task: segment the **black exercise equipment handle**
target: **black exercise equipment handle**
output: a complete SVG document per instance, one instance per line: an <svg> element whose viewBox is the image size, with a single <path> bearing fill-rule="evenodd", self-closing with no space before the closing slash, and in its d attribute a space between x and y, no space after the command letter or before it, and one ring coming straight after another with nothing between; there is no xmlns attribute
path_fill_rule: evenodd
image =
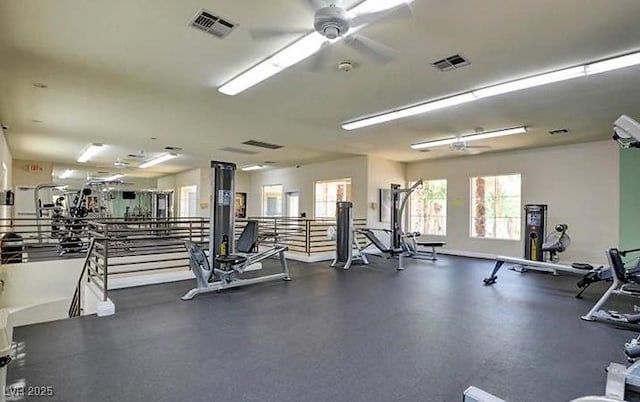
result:
<svg viewBox="0 0 640 402"><path fill-rule="evenodd" d="M636 248L638 249L633 249L621 251L619 251L619 254L624 257L625 256L630 253L640 252L640 248Z"/></svg>

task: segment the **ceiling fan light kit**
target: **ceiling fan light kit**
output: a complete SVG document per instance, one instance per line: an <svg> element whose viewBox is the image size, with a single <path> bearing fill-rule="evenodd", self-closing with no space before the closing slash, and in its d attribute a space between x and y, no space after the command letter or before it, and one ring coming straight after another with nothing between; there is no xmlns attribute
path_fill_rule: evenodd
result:
<svg viewBox="0 0 640 402"><path fill-rule="evenodd" d="M506 136L526 133L527 131L526 127L522 126L520 127L516 127L490 131L470 134L465 134L455 137L413 144L410 147L415 150L420 150L454 144L487 139Z"/></svg>
<svg viewBox="0 0 640 402"><path fill-rule="evenodd" d="M354 67L353 63L345 61L344 62L340 62L337 67L338 70L342 72L350 72Z"/></svg>
<svg viewBox="0 0 640 402"><path fill-rule="evenodd" d="M302 38L251 68L239 74L219 87L217 91L230 96L234 96L280 72L289 67L296 64L321 51L328 45L345 39L345 43L360 52L378 62L385 63L391 60L392 56L389 48L375 41L354 34L360 29L366 25L381 19L397 10L404 8L410 9L408 4L415 0L366 0L349 10L340 7L335 1L325 1L325 6L316 11L314 16L313 33L308 30L273 28L275 29L257 29L250 31L255 40L286 35L307 33ZM314 0L308 0L314 5Z"/></svg>
<svg viewBox="0 0 640 402"><path fill-rule="evenodd" d="M342 8L334 5L322 8L316 12L314 20L314 27L316 31L325 37L330 40L334 40L346 33L350 28L349 18L346 11Z"/></svg>

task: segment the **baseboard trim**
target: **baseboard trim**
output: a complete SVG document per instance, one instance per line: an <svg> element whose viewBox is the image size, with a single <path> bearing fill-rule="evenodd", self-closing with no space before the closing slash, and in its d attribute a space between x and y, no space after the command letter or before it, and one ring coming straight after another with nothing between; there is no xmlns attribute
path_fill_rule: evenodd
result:
<svg viewBox="0 0 640 402"><path fill-rule="evenodd" d="M309 256L309 255L293 253L291 252L286 253L286 257L288 260L292 260L300 262L309 263L319 262L326 261L331 261L334 257L335 253L333 252L324 253L320 253Z"/></svg>

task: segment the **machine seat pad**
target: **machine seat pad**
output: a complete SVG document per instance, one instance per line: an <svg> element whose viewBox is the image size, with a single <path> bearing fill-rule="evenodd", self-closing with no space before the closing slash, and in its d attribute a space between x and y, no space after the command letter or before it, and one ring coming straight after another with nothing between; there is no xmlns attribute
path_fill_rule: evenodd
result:
<svg viewBox="0 0 640 402"><path fill-rule="evenodd" d="M583 270L591 270L595 268L590 264L584 263L579 263L575 262L577 263L572 263L572 268Z"/></svg>
<svg viewBox="0 0 640 402"><path fill-rule="evenodd" d="M417 242L418 245L428 247L442 247L446 245L446 242Z"/></svg>
<svg viewBox="0 0 640 402"><path fill-rule="evenodd" d="M632 314L625 314L623 315L626 320L630 323L640 323L640 313L634 313Z"/></svg>
<svg viewBox="0 0 640 402"><path fill-rule="evenodd" d="M247 257L239 255L229 255L225 256L217 256L216 259L217 262L223 264L237 265L246 262L247 258Z"/></svg>

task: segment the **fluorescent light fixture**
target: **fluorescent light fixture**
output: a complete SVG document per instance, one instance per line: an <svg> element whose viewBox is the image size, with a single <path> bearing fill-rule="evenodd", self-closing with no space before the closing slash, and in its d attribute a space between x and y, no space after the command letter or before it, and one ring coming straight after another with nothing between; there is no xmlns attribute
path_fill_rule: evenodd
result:
<svg viewBox="0 0 640 402"><path fill-rule="evenodd" d="M640 64L640 52L629 54L629 55L618 57L603 61L590 64L586 66L586 73L589 75L597 74Z"/></svg>
<svg viewBox="0 0 640 402"><path fill-rule="evenodd" d="M450 145L456 142L461 141L468 142L511 135L527 133L526 127L515 127L511 128L497 130L486 132L466 134L450 138L419 143L411 145L411 148L418 150L442 146L446 145Z"/></svg>
<svg viewBox="0 0 640 402"><path fill-rule="evenodd" d="M112 176L104 178L105 181L113 181L118 180L124 177L124 175L122 174L117 174Z"/></svg>
<svg viewBox="0 0 640 402"><path fill-rule="evenodd" d="M411 148L418 150L448 145L455 143L459 139L454 137L455 138L452 138L437 140L426 142L414 144L411 145Z"/></svg>
<svg viewBox="0 0 640 402"><path fill-rule="evenodd" d="M253 171L262 169L266 166L260 165L254 165L250 166L244 167L240 170L245 171Z"/></svg>
<svg viewBox="0 0 640 402"><path fill-rule="evenodd" d="M632 66L640 65L640 51L602 61L585 64L580 66L567 68L548 73L528 77L475 90L434 101L427 101L415 105L411 105L372 116L368 116L343 123L342 127L346 130L352 130L403 118L476 100L553 83Z"/></svg>
<svg viewBox="0 0 640 402"><path fill-rule="evenodd" d="M399 119L425 113L430 111L444 108L469 102L478 99L471 93L467 93L443 99L411 106L395 111L365 118L355 121L346 123L341 126L346 130L352 130L381 123Z"/></svg>
<svg viewBox="0 0 640 402"><path fill-rule="evenodd" d="M335 43L343 38L338 38L334 40L330 40L314 31L304 36L300 39L292 44L284 48L272 56L243 72L230 80L218 88L219 92L232 96L237 94L259 83L318 52L326 42ZM349 13L353 15L381 11L395 7L403 3L409 3L415 0L366 0L350 10ZM352 34L362 27L349 30L348 34Z"/></svg>
<svg viewBox="0 0 640 402"><path fill-rule="evenodd" d="M176 158L178 155L174 153L165 153L158 156L139 165L139 168L143 168L142 169L146 168L151 167L169 160Z"/></svg>
<svg viewBox="0 0 640 402"><path fill-rule="evenodd" d="M258 65L243 73L219 88L219 92L232 96L237 94L276 74L281 71L281 68L271 63L270 60L266 60Z"/></svg>
<svg viewBox="0 0 640 402"><path fill-rule="evenodd" d="M575 67L540 75L496 85L486 88L471 92L478 98L490 97L516 91L566 80L579 77L586 75L584 65L579 67Z"/></svg>
<svg viewBox="0 0 640 402"><path fill-rule="evenodd" d="M59 178L64 179L66 179L73 175L74 171L75 170L70 169L66 169L59 177Z"/></svg>
<svg viewBox="0 0 640 402"><path fill-rule="evenodd" d="M487 139L518 134L523 134L527 132L526 127L517 127L511 128L498 130L487 132L478 133L462 136L461 139L466 142L470 141L474 141Z"/></svg>
<svg viewBox="0 0 640 402"><path fill-rule="evenodd" d="M94 156L98 154L103 148L103 144L93 143L88 146L85 149L79 157L78 156L77 162L81 163L85 163L86 162Z"/></svg>
<svg viewBox="0 0 640 402"><path fill-rule="evenodd" d="M274 55L234 78L219 88L219 92L233 96L259 83L293 65L305 59L320 50L323 44L329 40L314 31Z"/></svg>

